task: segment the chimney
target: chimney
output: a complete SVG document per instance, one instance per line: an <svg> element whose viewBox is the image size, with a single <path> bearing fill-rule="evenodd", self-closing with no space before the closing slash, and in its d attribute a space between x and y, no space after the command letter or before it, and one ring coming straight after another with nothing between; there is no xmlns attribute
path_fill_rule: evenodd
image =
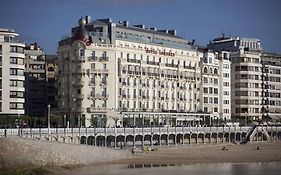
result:
<svg viewBox="0 0 281 175"><path fill-rule="evenodd" d="M141 25L133 25L133 27L135 27L145 29L145 27L142 23Z"/></svg>
<svg viewBox="0 0 281 175"><path fill-rule="evenodd" d="M129 27L129 21L123 21L123 26Z"/></svg>
<svg viewBox="0 0 281 175"><path fill-rule="evenodd" d="M176 36L176 30L168 30L168 33L173 35Z"/></svg>
<svg viewBox="0 0 281 175"><path fill-rule="evenodd" d="M168 33L168 30L164 29L165 30L157 30L157 32L166 33Z"/></svg>
<svg viewBox="0 0 281 175"><path fill-rule="evenodd" d="M91 21L91 16L85 16L86 24L89 24Z"/></svg>

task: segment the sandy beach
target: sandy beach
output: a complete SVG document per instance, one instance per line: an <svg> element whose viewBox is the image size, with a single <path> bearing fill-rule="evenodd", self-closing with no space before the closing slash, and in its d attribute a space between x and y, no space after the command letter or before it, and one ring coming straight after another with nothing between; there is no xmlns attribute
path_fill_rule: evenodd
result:
<svg viewBox="0 0 281 175"><path fill-rule="evenodd" d="M204 163L236 163L259 162L281 162L281 142L280 141L276 142L254 142L243 145L239 144L227 144L205 145L201 144L195 145L182 145L170 147L158 147L158 150L144 153L139 153L135 154L133 158L124 159L113 161L105 162L111 164L181 164Z"/></svg>

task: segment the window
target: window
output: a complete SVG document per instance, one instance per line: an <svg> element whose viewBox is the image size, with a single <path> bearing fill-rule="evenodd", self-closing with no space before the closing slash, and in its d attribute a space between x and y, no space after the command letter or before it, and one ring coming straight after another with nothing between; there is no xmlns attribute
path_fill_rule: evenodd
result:
<svg viewBox="0 0 281 175"><path fill-rule="evenodd" d="M212 64L212 57L209 57L209 63Z"/></svg>
<svg viewBox="0 0 281 175"><path fill-rule="evenodd" d="M204 93L208 93L208 88L204 88Z"/></svg>
<svg viewBox="0 0 281 175"><path fill-rule="evenodd" d="M229 77L229 73L223 73L223 77L227 77L225 78Z"/></svg>
<svg viewBox="0 0 281 175"><path fill-rule="evenodd" d="M103 65L103 68L104 70L107 69L107 66L105 62Z"/></svg>
<svg viewBox="0 0 281 175"><path fill-rule="evenodd" d="M213 102L213 97L209 97L209 103L212 104Z"/></svg>
<svg viewBox="0 0 281 175"><path fill-rule="evenodd" d="M24 84L23 81L17 80L10 80L10 86L15 87L15 86L19 87L23 87Z"/></svg>
<svg viewBox="0 0 281 175"><path fill-rule="evenodd" d="M213 88L211 87L209 87L209 93L212 94L213 92Z"/></svg>
<svg viewBox="0 0 281 175"><path fill-rule="evenodd" d="M24 74L24 70L22 69L10 68L10 75L16 75L23 76Z"/></svg>
<svg viewBox="0 0 281 175"><path fill-rule="evenodd" d="M214 74L218 74L218 70L215 68L214 70Z"/></svg>
<svg viewBox="0 0 281 175"><path fill-rule="evenodd" d="M223 86L229 87L229 82L223 82Z"/></svg>
<svg viewBox="0 0 281 175"><path fill-rule="evenodd" d="M218 94L218 88L214 88L214 94Z"/></svg>
<svg viewBox="0 0 281 175"><path fill-rule="evenodd" d="M206 107L204 107L204 112L208 112L208 108Z"/></svg>
<svg viewBox="0 0 281 175"><path fill-rule="evenodd" d="M229 65L227 64L223 64L223 68L228 69L229 69Z"/></svg>
<svg viewBox="0 0 281 175"><path fill-rule="evenodd" d="M102 56L102 58L106 58L107 56L107 52L105 51L103 51Z"/></svg>
<svg viewBox="0 0 281 175"><path fill-rule="evenodd" d="M208 97L204 97L204 103L208 103Z"/></svg>
<svg viewBox="0 0 281 175"><path fill-rule="evenodd" d="M17 64L17 58L15 57L10 57L10 64Z"/></svg>
<svg viewBox="0 0 281 175"><path fill-rule="evenodd" d="M208 78L206 77L204 77L204 83L208 83Z"/></svg>
<svg viewBox="0 0 281 175"><path fill-rule="evenodd" d="M17 69L13 68L11 68L10 71L10 75L17 75Z"/></svg>
<svg viewBox="0 0 281 175"><path fill-rule="evenodd" d="M218 108L216 107L214 107L214 112L218 112Z"/></svg>
<svg viewBox="0 0 281 175"><path fill-rule="evenodd" d="M204 73L207 73L208 72L206 67L204 67Z"/></svg>
<svg viewBox="0 0 281 175"><path fill-rule="evenodd" d="M102 102L102 107L105 107L103 108L107 107L107 102L108 101L104 100Z"/></svg>
<svg viewBox="0 0 281 175"><path fill-rule="evenodd" d="M214 97L214 104L218 104L218 98L216 97Z"/></svg>
<svg viewBox="0 0 281 175"><path fill-rule="evenodd" d="M23 103L19 103L11 102L10 105L10 109L23 109Z"/></svg>
<svg viewBox="0 0 281 175"><path fill-rule="evenodd" d="M79 57L82 58L83 58L85 54L85 50L83 49L79 49Z"/></svg>
<svg viewBox="0 0 281 175"><path fill-rule="evenodd" d="M24 48L16 46L10 46L10 52L15 53L24 53Z"/></svg>
<svg viewBox="0 0 281 175"><path fill-rule="evenodd" d="M23 92L14 91L10 91L10 98L23 98L24 97Z"/></svg>
<svg viewBox="0 0 281 175"><path fill-rule="evenodd" d="M214 84L217 85L218 83L218 79L216 78L214 78Z"/></svg>
<svg viewBox="0 0 281 175"><path fill-rule="evenodd" d="M95 70L95 63L91 63L91 70Z"/></svg>
<svg viewBox="0 0 281 175"><path fill-rule="evenodd" d="M228 109L224 109L224 113L229 113L230 110Z"/></svg>

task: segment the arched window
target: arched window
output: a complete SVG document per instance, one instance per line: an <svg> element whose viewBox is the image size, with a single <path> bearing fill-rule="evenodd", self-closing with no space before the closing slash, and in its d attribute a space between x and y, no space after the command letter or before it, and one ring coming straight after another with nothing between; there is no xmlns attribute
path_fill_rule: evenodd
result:
<svg viewBox="0 0 281 175"><path fill-rule="evenodd" d="M218 74L218 70L215 68L214 70L214 74Z"/></svg>
<svg viewBox="0 0 281 175"><path fill-rule="evenodd" d="M207 69L207 67L204 67L204 71L202 72L207 73L208 72Z"/></svg>
<svg viewBox="0 0 281 175"><path fill-rule="evenodd" d="M48 71L54 71L54 68L52 67L48 67Z"/></svg>
<svg viewBox="0 0 281 175"><path fill-rule="evenodd" d="M210 72L211 75L213 73L213 69L211 67L209 72Z"/></svg>

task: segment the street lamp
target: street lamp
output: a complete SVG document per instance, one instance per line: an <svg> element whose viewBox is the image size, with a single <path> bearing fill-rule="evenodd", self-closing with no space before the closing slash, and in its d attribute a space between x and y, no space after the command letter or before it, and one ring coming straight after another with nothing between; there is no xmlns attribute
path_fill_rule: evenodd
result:
<svg viewBox="0 0 281 175"><path fill-rule="evenodd" d="M48 133L50 136L50 109L51 105L49 104L47 105L48 111Z"/></svg>

